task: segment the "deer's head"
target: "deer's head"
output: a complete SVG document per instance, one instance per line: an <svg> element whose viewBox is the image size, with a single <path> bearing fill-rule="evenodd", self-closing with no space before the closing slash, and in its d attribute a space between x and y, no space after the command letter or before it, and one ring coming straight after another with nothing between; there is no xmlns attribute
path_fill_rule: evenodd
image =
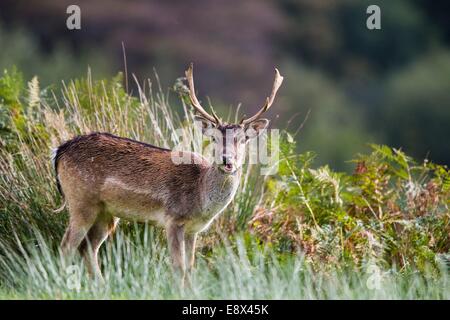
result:
<svg viewBox="0 0 450 320"><path fill-rule="evenodd" d="M191 103L197 114L195 117L196 121L201 122L203 134L211 138L215 155L215 163L224 173L231 174L235 172L241 167L245 158L245 148L248 141L260 135L268 126L270 120L260 117L272 106L277 92L282 83L283 78L276 68L275 78L271 94L266 99L265 103L262 107L256 114L249 118L243 118L239 123L233 124L223 122L213 111L212 115L205 111L196 97L193 76L193 67L192 63L187 71L186 69L186 76L189 87L189 95Z"/></svg>

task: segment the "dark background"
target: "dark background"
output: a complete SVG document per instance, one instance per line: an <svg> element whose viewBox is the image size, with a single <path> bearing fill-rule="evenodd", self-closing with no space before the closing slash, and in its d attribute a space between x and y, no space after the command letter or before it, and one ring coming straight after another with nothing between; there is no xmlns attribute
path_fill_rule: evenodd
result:
<svg viewBox="0 0 450 320"><path fill-rule="evenodd" d="M36 1L0 0L0 70L16 65L28 79L37 74L43 86L86 75L89 65L95 78L109 77L124 69L122 47L122 40L126 48L129 74L134 73L141 79L153 76L153 67L158 73L164 88L168 88L182 75L189 62L194 61L197 88L203 101L208 95L220 113L225 115L240 102L245 113L255 112L269 92L273 79L273 69L276 65L285 77L285 82L270 113L275 128L288 128L295 133L310 110L309 116L297 136L299 151L312 150L318 153L318 164L328 163L336 169L349 169L347 161L357 153L367 151L367 143L382 143L401 148L418 159L428 158L443 164L450 164L450 148L447 141L450 136L450 1L402 0L368 1L358 0L301 0L259 1L199 0L193 1L101 0L91 1L42 0ZM66 7L74 3L81 7L81 30L71 31L66 28ZM367 30L366 25L366 9L371 3L381 7L381 30Z"/></svg>

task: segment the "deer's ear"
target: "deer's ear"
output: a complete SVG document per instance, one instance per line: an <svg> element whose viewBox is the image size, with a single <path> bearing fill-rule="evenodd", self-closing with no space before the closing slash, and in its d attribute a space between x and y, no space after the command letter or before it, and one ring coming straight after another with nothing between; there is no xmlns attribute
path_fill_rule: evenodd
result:
<svg viewBox="0 0 450 320"><path fill-rule="evenodd" d="M245 130L247 139L250 139L254 138L258 136L267 128L269 124L269 120L267 119L257 119L246 125L246 126Z"/></svg>
<svg viewBox="0 0 450 320"><path fill-rule="evenodd" d="M215 127L213 122L201 116L197 115L195 115L194 118L196 125L199 125L202 130L202 133L206 135L207 133L213 131L210 129L213 129Z"/></svg>

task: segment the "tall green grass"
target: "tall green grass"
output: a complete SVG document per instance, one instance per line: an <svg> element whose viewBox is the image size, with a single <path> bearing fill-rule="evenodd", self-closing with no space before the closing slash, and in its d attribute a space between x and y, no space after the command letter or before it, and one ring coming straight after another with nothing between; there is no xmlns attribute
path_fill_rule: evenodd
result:
<svg viewBox="0 0 450 320"><path fill-rule="evenodd" d="M193 115L181 98L177 113L168 103L168 95L161 89L157 76L155 82L137 83L137 97L127 94L122 86L122 79L120 75L108 81L94 81L89 73L85 80L76 80L63 85L60 93L49 92L40 89L36 78L29 82L27 90L15 87L19 81L12 73L4 77L5 81L0 90L0 97L3 93L3 107L10 108L7 119L6 133L2 137L2 143L6 146L0 150L0 169L2 173L0 180L0 200L2 215L0 221L0 233L4 241L14 242L16 235L25 237L32 232L33 228L38 229L44 237L55 241L61 237L66 223L66 211L60 215L52 212L64 202L56 189L55 176L50 157L53 148L76 135L95 131L106 132L154 144L163 147L172 148L177 145L199 152L202 145L194 142ZM245 166L241 191L229 211L237 213L233 218L247 217L252 211L261 189L247 188L248 184L259 178L251 175L252 167ZM181 137L174 134L176 129L181 130Z"/></svg>
<svg viewBox="0 0 450 320"><path fill-rule="evenodd" d="M215 248L210 256L199 255L196 268L191 277L190 286L181 287L179 280L171 270L169 259L164 244L153 227L143 229L137 228L127 235L120 231L102 250L101 260L105 279L105 284L93 281L87 277L80 259L69 261L62 259L57 251L49 248L47 242L37 234L37 245L20 248L19 252L7 251L7 255L0 261L2 265L2 285L0 289L0 298L50 299L305 299L450 299L448 274L444 273L439 277L418 273L401 273L392 270L388 272L369 268L354 272L336 270L327 272L313 270L301 254L281 256L268 247L263 247L238 237L231 243Z"/></svg>

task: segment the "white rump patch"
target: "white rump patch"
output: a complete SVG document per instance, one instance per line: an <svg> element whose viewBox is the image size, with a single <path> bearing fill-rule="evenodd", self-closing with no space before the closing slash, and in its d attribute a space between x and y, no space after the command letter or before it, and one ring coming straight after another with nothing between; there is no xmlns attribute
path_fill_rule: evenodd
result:
<svg viewBox="0 0 450 320"><path fill-rule="evenodd" d="M53 148L51 151L51 158L52 164L54 169L56 170L56 157L58 150L58 148Z"/></svg>

